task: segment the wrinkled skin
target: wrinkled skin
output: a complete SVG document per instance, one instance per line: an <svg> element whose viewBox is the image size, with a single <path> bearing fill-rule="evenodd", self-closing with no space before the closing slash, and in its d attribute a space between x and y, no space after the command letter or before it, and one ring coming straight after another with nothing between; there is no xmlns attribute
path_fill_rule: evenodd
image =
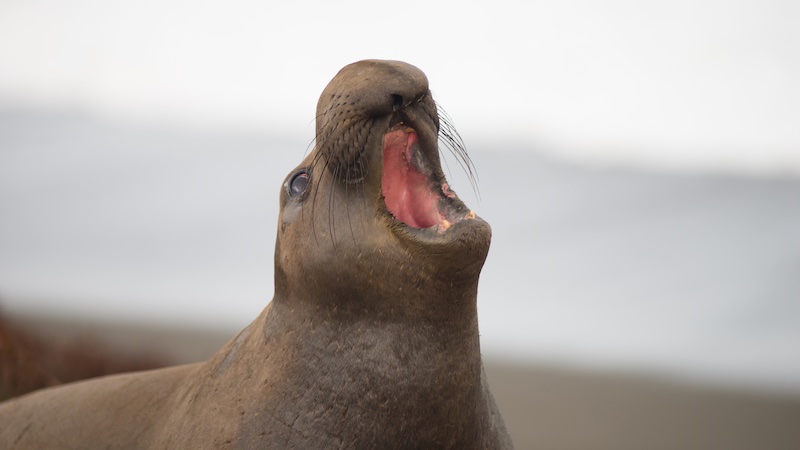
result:
<svg viewBox="0 0 800 450"><path fill-rule="evenodd" d="M387 61L364 61L344 67L325 89L317 107L317 148L284 180L275 257L275 296L259 317L207 362L153 371L113 376L41 391L0 405L0 447L5 448L331 448L430 449L511 448L511 443L486 382L480 355L476 304L478 279L491 239L490 226L465 207L447 185L440 167L437 140L439 122L424 73L406 63ZM296 181L299 172L308 184Z"/></svg>

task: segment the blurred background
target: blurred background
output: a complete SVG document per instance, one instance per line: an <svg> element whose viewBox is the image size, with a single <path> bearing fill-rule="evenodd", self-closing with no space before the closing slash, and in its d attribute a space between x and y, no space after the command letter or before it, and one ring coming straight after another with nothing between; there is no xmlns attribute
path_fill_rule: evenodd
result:
<svg viewBox="0 0 800 450"><path fill-rule="evenodd" d="M176 362L203 358L256 316L272 296L272 267L280 183L313 145L315 105L320 91L342 66L364 58L401 59L427 73L435 98L453 119L479 172L478 194L451 157L447 174L463 199L493 226L494 238L480 284L479 307L482 346L501 408L519 448L539 443L549 448L797 448L800 439L800 283L800 27L800 3L789 1L534 1L373 3L360 1L271 3L250 1L0 1L0 313L42 334L92 335L116 347L154 347Z"/></svg>

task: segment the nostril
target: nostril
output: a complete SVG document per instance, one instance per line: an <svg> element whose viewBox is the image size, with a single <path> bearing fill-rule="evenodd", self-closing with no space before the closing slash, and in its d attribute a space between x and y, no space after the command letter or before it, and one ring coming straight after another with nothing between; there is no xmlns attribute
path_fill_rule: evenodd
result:
<svg viewBox="0 0 800 450"><path fill-rule="evenodd" d="M397 111L403 107L403 99L402 95L396 94L392 94L393 111Z"/></svg>

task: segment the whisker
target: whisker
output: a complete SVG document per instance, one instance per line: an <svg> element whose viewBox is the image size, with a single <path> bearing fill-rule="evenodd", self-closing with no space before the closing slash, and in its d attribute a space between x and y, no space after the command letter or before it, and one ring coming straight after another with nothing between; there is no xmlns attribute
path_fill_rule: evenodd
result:
<svg viewBox="0 0 800 450"><path fill-rule="evenodd" d="M471 158L467 152L463 140L453 124L453 121L443 108L437 103L437 111L440 123L439 136L440 141L456 159L462 169L468 177L473 191L478 199L480 199L480 193L478 185L478 176L477 171ZM445 161L445 165L449 168L445 158L441 158Z"/></svg>
<svg viewBox="0 0 800 450"><path fill-rule="evenodd" d="M328 220L329 232L334 252L338 258L338 252L336 239L335 222L334 210L335 208L335 198L334 194L335 190L334 188L329 189L328 204ZM339 166L334 166L332 169L332 176L334 180L338 179Z"/></svg>
<svg viewBox="0 0 800 450"><path fill-rule="evenodd" d="M315 224L315 212L317 201L317 196L324 173L327 169L328 164L327 159L322 159L323 153L319 152L313 157L309 166L310 176L312 179L313 189L309 199L311 202L311 222ZM319 245L316 226L312 226L313 233L316 245Z"/></svg>

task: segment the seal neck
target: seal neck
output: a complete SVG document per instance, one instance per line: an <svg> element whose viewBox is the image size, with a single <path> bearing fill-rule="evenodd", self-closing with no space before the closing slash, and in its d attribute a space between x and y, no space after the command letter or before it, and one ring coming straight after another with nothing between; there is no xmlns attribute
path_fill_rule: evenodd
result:
<svg viewBox="0 0 800 450"><path fill-rule="evenodd" d="M321 411L313 420L314 430L337 435L346 432L353 438L369 443L357 447L374 447L377 442L409 442L409 431L426 448L431 448L445 436L456 436L459 441L450 448L470 448L478 439L475 434L485 426L486 391L483 381L476 321L467 326L457 327L455 322L412 320L400 315L372 320L366 315L355 320L350 311L344 313L330 304L295 303L276 297L248 331L237 354L221 355L219 367L238 365L248 372L248 379L258 383L253 395L257 399L260 392L269 393L269 398L256 404L259 411L275 408L285 417L303 417L308 410ZM304 419L291 422L300 429L304 426Z"/></svg>
<svg viewBox="0 0 800 450"><path fill-rule="evenodd" d="M343 308L335 303L291 303L275 297L268 313L263 316L263 329L260 333L269 352L291 350L298 371L307 372L320 368L385 377L394 375L406 379L421 376L420 383L431 384L430 389L462 389L466 386L479 390L481 365L480 348L476 307L460 312L451 311L449 318L431 316L429 310L427 317L420 317L419 312L397 306L357 312L355 308ZM423 376L413 373L416 367L427 367L429 373Z"/></svg>
<svg viewBox="0 0 800 450"><path fill-rule="evenodd" d="M297 277L295 273L289 274L276 265L274 306L295 311L309 321L317 322L321 316L325 320L343 324L409 322L431 323L441 328L453 328L459 330L474 329L477 336L477 299L478 277L445 278L439 272L421 267L408 268L404 266L370 266L371 276L356 276L343 271L318 270L314 277ZM403 276L398 275L398 271L411 271ZM352 267L359 272L356 262Z"/></svg>

